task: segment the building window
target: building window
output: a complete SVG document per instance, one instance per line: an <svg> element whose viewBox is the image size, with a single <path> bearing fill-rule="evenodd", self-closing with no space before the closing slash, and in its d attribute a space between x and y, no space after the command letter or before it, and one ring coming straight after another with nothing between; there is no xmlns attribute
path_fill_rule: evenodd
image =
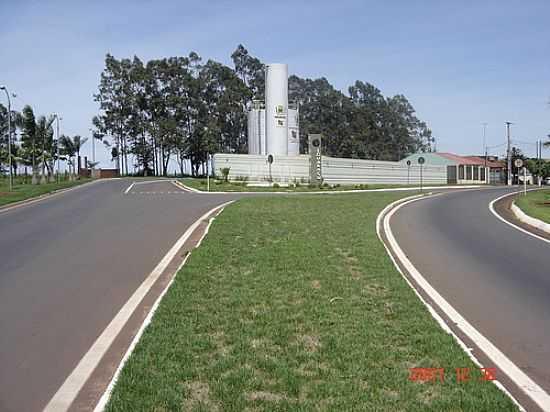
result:
<svg viewBox="0 0 550 412"><path fill-rule="evenodd" d="M472 180L472 167L470 166L466 166L466 180Z"/></svg>
<svg viewBox="0 0 550 412"><path fill-rule="evenodd" d="M464 180L464 165L459 165L459 178L460 180Z"/></svg>
<svg viewBox="0 0 550 412"><path fill-rule="evenodd" d="M479 166L473 166L473 180L479 180Z"/></svg>
<svg viewBox="0 0 550 412"><path fill-rule="evenodd" d="M486 181L486 171L485 167L481 167L480 170L480 180L482 181Z"/></svg>

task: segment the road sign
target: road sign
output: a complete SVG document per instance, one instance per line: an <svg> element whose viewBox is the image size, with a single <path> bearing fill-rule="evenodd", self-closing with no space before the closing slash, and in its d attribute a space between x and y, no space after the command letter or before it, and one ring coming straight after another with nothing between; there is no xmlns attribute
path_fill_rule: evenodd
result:
<svg viewBox="0 0 550 412"><path fill-rule="evenodd" d="M421 157L418 158L418 162L420 166L420 191L422 194L423 188L423 179L422 166L425 162L425 158L421 156Z"/></svg>
<svg viewBox="0 0 550 412"><path fill-rule="evenodd" d="M518 168L522 167L523 166L523 162L522 159L517 159L514 161L514 165Z"/></svg>

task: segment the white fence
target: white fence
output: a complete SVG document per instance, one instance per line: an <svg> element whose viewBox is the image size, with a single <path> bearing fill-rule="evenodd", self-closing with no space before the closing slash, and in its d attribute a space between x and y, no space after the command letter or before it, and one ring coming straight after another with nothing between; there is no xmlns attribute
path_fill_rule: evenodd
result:
<svg viewBox="0 0 550 412"><path fill-rule="evenodd" d="M215 154L213 169L216 175L221 175L221 168L229 168L229 180L236 180L246 178L251 182L271 181L286 183L298 182L307 183L309 179L309 155L291 156L275 156L271 168L267 160L267 156L257 155ZM322 174L324 182L331 184L418 184L420 180L420 166L411 164L410 169L406 164L398 162L337 158L322 156ZM424 165L422 168L423 182L429 184L447 184L447 166Z"/></svg>

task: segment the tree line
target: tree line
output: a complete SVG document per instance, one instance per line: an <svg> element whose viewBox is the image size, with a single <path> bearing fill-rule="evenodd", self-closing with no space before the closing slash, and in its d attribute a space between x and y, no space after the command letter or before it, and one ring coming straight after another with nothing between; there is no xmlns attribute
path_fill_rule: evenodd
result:
<svg viewBox="0 0 550 412"><path fill-rule="evenodd" d="M209 59L205 63L197 53L191 52L188 56L157 59L144 62L137 57L117 59L108 53L95 97L101 111L93 119L96 137L102 139L110 149L111 155L123 174L127 174L135 167L145 174L167 175L170 159L177 160L181 174L186 173L185 166L189 161L192 175L198 175L209 153L247 153L247 110L253 100L263 100L265 81L264 64L240 44L231 55L233 68ZM300 142L302 154L307 150L307 134L321 132L324 136L324 151L328 156L390 160L398 160L414 152L431 150L434 140L427 124L417 118L413 107L403 94L386 98L374 85L357 80L345 93L334 88L326 78L308 79L292 75L289 79L289 100L296 102L300 109Z"/></svg>
<svg viewBox="0 0 550 412"><path fill-rule="evenodd" d="M50 182L55 180L56 172L56 162L61 161L66 162L70 178L74 178L76 174L76 159L80 154L80 149L87 139L76 136L59 135L59 139L55 138L54 127L56 115L44 115L36 116L32 107L28 105L24 106L21 112L13 110L8 115L8 110L4 105L0 104L0 174L4 175L9 173L8 122L8 116L11 115L11 163L13 176L17 176L22 166L26 175L29 167L33 184Z"/></svg>

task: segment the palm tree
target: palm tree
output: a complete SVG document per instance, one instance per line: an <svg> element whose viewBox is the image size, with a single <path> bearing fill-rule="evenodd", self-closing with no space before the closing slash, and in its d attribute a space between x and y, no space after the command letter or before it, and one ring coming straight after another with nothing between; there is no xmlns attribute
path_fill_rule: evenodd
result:
<svg viewBox="0 0 550 412"><path fill-rule="evenodd" d="M53 149L54 149L53 138L54 134L52 124L55 119L54 115L47 118L44 116L40 116L36 125L36 130L37 136L41 141L40 161L42 165L41 170L42 175L41 178L41 184L46 183L46 169L49 177L53 169L52 161L54 156Z"/></svg>
<svg viewBox="0 0 550 412"><path fill-rule="evenodd" d="M63 135L59 137L60 155L66 156L65 160L67 161L69 167L69 171L70 179L73 180L74 175L73 171L74 167L73 158L77 152L73 140L69 136Z"/></svg>
<svg viewBox="0 0 550 412"><path fill-rule="evenodd" d="M73 137L73 144L76 152L77 160L80 156L80 151L83 145L87 142L88 138L82 138L81 136L77 135Z"/></svg>

